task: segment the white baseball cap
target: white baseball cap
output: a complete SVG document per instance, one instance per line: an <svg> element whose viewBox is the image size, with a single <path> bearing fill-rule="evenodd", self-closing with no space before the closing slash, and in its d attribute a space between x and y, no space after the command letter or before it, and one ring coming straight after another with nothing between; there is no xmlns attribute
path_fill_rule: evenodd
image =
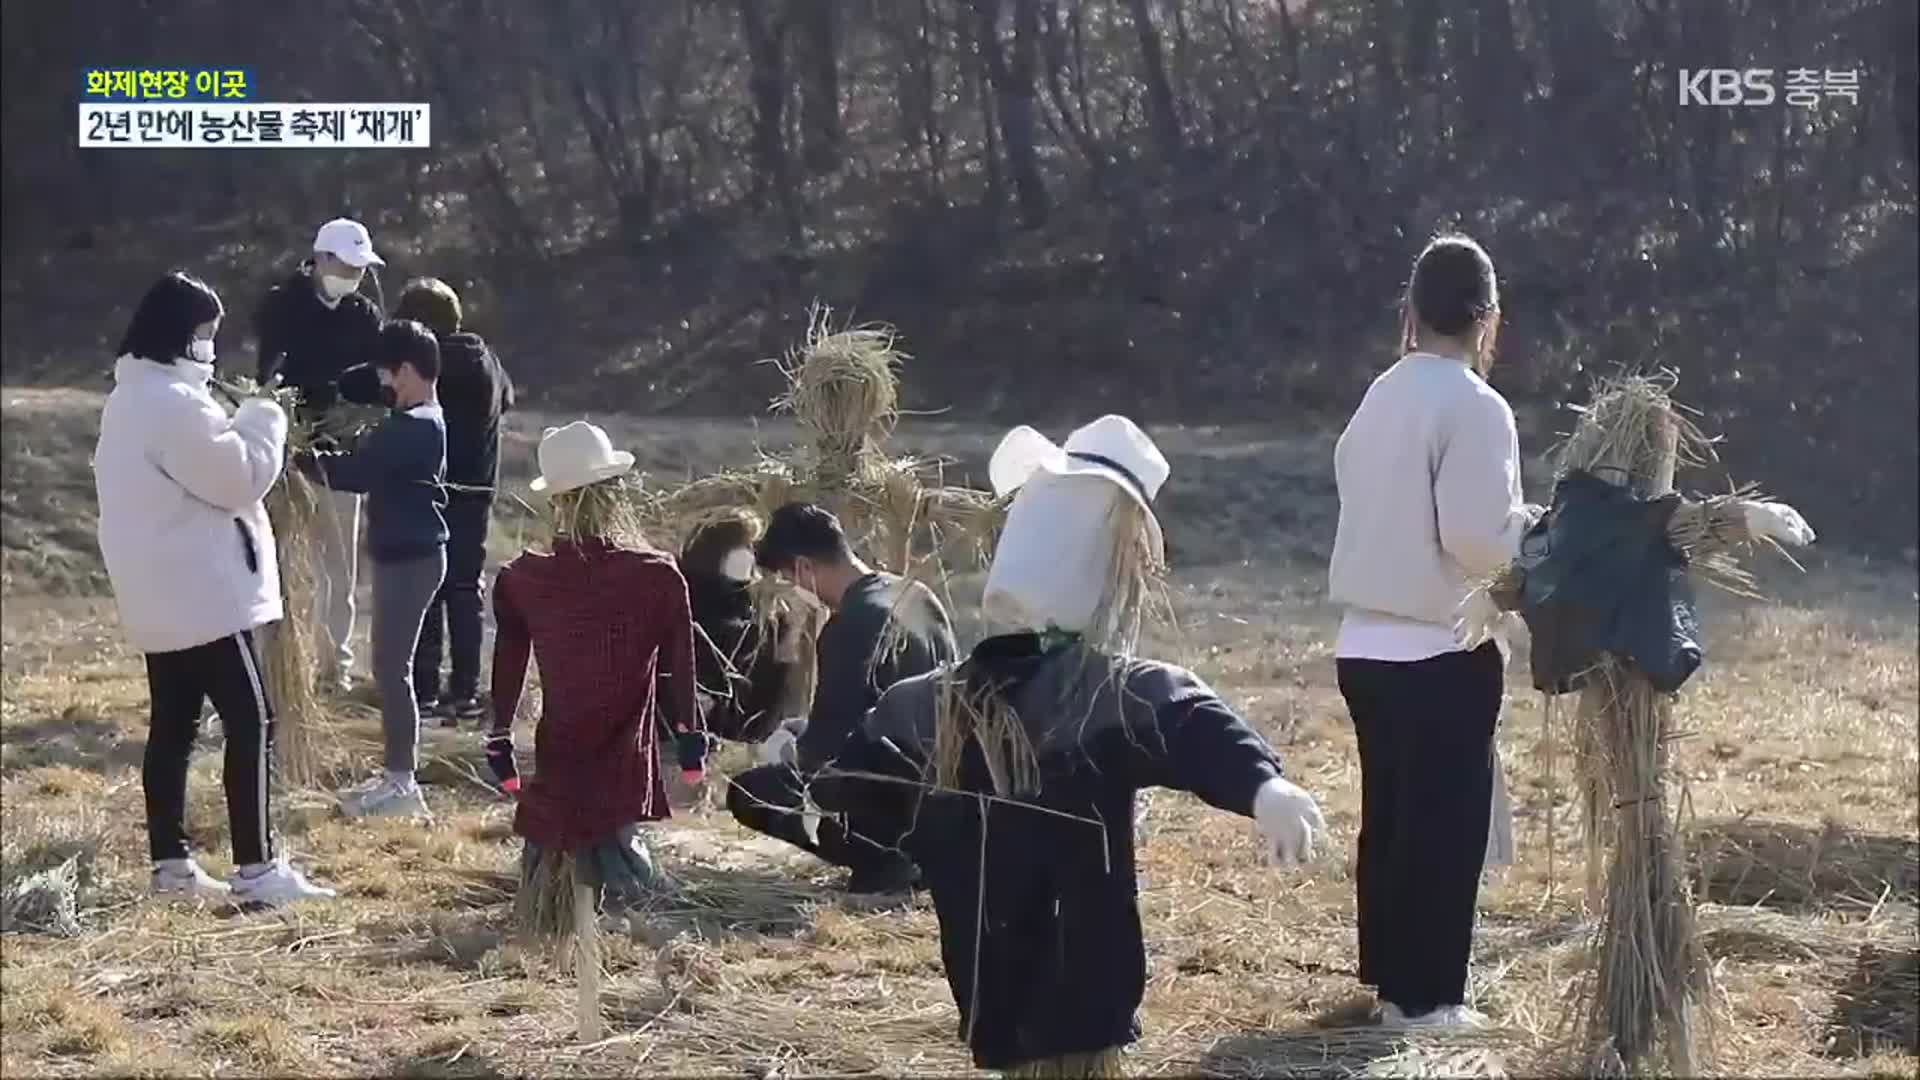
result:
<svg viewBox="0 0 1920 1080"><path fill-rule="evenodd" d="M385 266L385 261L374 252L368 230L359 222L344 217L329 221L320 227L314 239L313 252L330 254L357 268Z"/></svg>

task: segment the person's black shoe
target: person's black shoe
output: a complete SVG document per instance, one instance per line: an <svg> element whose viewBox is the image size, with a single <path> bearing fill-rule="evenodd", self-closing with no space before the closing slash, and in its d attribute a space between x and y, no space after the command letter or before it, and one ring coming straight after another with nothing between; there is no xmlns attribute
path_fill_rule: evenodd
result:
<svg viewBox="0 0 1920 1080"><path fill-rule="evenodd" d="M921 887L920 871L911 861L902 860L855 869L850 876L846 887L849 894L859 896L872 896L908 894Z"/></svg>

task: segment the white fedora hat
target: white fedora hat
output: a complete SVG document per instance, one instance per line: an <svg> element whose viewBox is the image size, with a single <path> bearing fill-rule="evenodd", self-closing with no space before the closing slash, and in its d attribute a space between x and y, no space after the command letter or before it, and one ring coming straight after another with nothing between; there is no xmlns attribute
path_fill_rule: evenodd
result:
<svg viewBox="0 0 1920 1080"><path fill-rule="evenodd" d="M634 466L635 458L631 452L614 450L606 431L582 419L558 428L546 428L538 448L538 462L542 473L530 484L532 491L558 494L625 474Z"/></svg>
<svg viewBox="0 0 1920 1080"><path fill-rule="evenodd" d="M1059 476L1099 476L1112 482L1146 511L1156 546L1164 546L1153 503L1170 474L1170 465L1149 436L1129 418L1109 414L1074 431L1063 445L1057 445L1032 427L1022 425L1006 433L989 462L989 476L997 496L1004 497L1022 487L1037 471Z"/></svg>

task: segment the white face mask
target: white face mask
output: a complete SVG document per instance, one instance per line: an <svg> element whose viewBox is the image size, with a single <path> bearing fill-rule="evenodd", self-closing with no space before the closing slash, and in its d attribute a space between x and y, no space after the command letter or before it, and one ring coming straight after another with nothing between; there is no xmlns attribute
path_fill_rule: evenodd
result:
<svg viewBox="0 0 1920 1080"><path fill-rule="evenodd" d="M755 557L750 549L738 548L729 552L724 558L721 564L721 574L734 581L748 581L752 579L755 566Z"/></svg>
<svg viewBox="0 0 1920 1080"><path fill-rule="evenodd" d="M188 352L190 358L201 364L212 365L215 359L215 349L213 339L195 338L190 344Z"/></svg>
<svg viewBox="0 0 1920 1080"><path fill-rule="evenodd" d="M326 274L320 276L321 289L329 300L338 301L357 289L359 282L358 277L348 277Z"/></svg>

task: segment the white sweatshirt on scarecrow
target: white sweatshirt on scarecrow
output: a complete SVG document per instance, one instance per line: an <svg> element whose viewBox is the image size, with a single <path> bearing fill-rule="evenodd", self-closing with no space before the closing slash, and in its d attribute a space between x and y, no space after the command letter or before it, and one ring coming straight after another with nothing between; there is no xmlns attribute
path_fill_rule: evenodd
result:
<svg viewBox="0 0 1920 1080"><path fill-rule="evenodd" d="M213 366L184 359L168 364L122 355L115 366L115 386L105 405L93 463L99 504L98 540L129 643L143 652L176 652L278 621L283 615L275 542L262 499L281 474L289 425L282 408L267 399L248 400L231 417L209 392Z"/></svg>

